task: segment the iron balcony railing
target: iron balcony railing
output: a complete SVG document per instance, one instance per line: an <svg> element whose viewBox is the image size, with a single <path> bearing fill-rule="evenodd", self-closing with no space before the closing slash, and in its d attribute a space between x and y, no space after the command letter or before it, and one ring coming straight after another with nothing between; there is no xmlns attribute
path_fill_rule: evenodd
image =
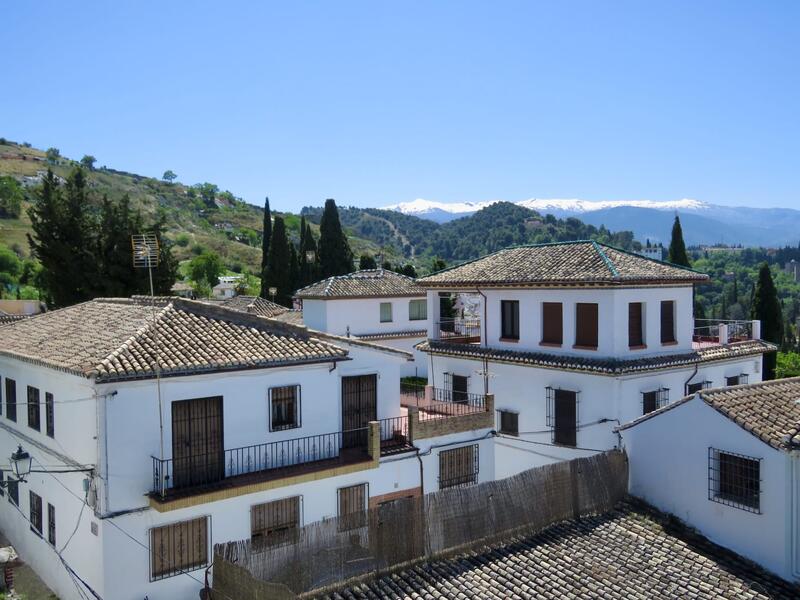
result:
<svg viewBox="0 0 800 600"><path fill-rule="evenodd" d="M425 400L425 384L408 383L400 382L400 402L401 406L420 406Z"/></svg>
<svg viewBox="0 0 800 600"><path fill-rule="evenodd" d="M448 342L457 343L476 344L481 342L481 322L477 319L442 319L436 323L435 334L435 339Z"/></svg>
<svg viewBox="0 0 800 600"><path fill-rule="evenodd" d="M410 446L408 428L408 416L399 416L379 420L380 430L381 448L383 452L405 447Z"/></svg>
<svg viewBox="0 0 800 600"><path fill-rule="evenodd" d="M429 401L420 407L420 420L423 420L445 416L457 416L477 413L486 411L486 395L441 388L432 388Z"/></svg>
<svg viewBox="0 0 800 600"><path fill-rule="evenodd" d="M717 344L722 343L730 343L749 340L753 339L753 321L730 320L716 319L695 319L694 323L693 342Z"/></svg>
<svg viewBox="0 0 800 600"><path fill-rule="evenodd" d="M153 493L162 496L169 491L219 484L230 478L261 473L323 461L353 459L356 455L368 453L368 428L361 428L352 430L328 433L200 454L162 460L152 456L153 474Z"/></svg>

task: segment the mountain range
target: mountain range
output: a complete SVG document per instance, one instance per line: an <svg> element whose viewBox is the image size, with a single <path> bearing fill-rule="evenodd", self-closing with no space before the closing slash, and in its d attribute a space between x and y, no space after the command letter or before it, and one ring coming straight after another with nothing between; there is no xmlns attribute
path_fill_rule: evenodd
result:
<svg viewBox="0 0 800 600"><path fill-rule="evenodd" d="M729 207L691 199L683 199L671 201L627 200L592 201L577 199L543 199L533 198L512 203L521 207L562 218L578 217L585 223L599 227L603 225L614 231L631 230L639 240L668 244L674 213L680 215L685 241L691 245L711 245L718 244L773 247L797 244L800 239L800 210L780 208ZM421 199L386 206L385 209L442 223L470 215L499 201L445 203Z"/></svg>

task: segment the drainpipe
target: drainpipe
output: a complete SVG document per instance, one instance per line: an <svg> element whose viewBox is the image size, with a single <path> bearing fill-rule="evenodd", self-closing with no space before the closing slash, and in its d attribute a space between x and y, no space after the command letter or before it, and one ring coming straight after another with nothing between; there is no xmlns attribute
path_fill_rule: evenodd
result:
<svg viewBox="0 0 800 600"><path fill-rule="evenodd" d="M420 483L420 491L421 495L424 495L424 471L423 462L420 455L420 451L418 447L415 447L416 451L416 457L419 463Z"/></svg>
<svg viewBox="0 0 800 600"><path fill-rule="evenodd" d="M699 361L694 363L696 364L695 365L693 373L690 376L685 382L684 385L684 395L687 390L687 386L697 374L699 369Z"/></svg>

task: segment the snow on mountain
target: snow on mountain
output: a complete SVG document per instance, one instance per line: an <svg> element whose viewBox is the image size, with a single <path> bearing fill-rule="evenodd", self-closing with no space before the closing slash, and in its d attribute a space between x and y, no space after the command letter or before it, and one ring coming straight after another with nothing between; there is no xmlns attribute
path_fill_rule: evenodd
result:
<svg viewBox="0 0 800 600"><path fill-rule="evenodd" d="M476 212L498 201L499 200L479 202L461 202L449 203L433 201L422 199L416 199L409 202L404 202L384 207L385 209L400 212L409 215L421 216L432 212L439 211L454 214L459 214Z"/></svg>

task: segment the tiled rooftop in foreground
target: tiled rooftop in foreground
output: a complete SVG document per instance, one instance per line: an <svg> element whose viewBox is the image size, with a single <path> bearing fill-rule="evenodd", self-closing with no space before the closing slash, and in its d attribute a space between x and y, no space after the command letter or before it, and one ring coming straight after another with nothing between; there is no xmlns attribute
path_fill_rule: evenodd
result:
<svg viewBox="0 0 800 600"><path fill-rule="evenodd" d="M398 572L317 597L326 600L468 599L495 600L581 600L598 599L623 600L666 599L695 600L699 599L786 600L800 598L800 589L764 571L752 563L708 541L677 523L667 521L664 516L640 504L623 503L609 513L554 525L535 535L515 539L445 559L422 563Z"/></svg>

